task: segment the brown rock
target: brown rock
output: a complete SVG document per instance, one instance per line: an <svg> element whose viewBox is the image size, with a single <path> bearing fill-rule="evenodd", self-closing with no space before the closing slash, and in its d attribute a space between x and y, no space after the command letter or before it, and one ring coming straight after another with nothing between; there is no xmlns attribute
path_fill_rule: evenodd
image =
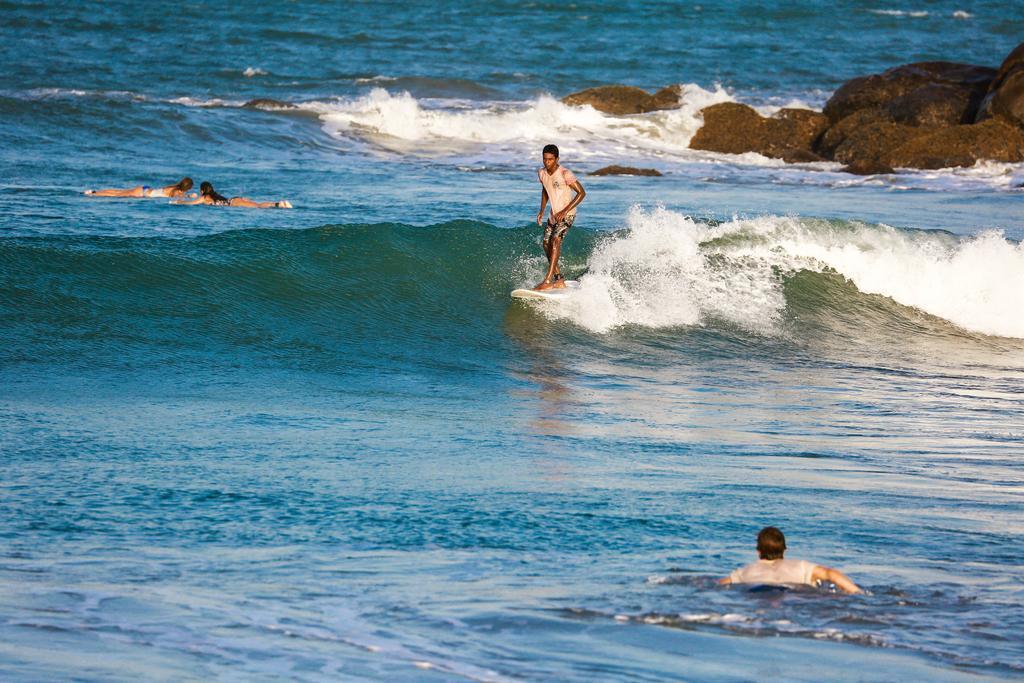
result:
<svg viewBox="0 0 1024 683"><path fill-rule="evenodd" d="M937 128L973 122L975 113L982 98L982 91L969 89L942 83L929 83L890 101L887 107L888 112L896 122L919 127Z"/></svg>
<svg viewBox="0 0 1024 683"><path fill-rule="evenodd" d="M784 108L771 117L764 120L765 135L769 145L767 156L781 157L783 151L793 149L812 151L815 143L826 129L828 125L828 120L822 113L804 109L794 109Z"/></svg>
<svg viewBox="0 0 1024 683"><path fill-rule="evenodd" d="M563 103L575 106L590 105L599 111L617 116L642 113L646 111L644 107L651 97L650 93L640 88L620 85L611 85L587 89L576 93L571 94L562 99Z"/></svg>
<svg viewBox="0 0 1024 683"><path fill-rule="evenodd" d="M892 166L932 169L960 166L970 166L980 159L1007 162L1024 162L1024 130L996 117L978 124L955 126L932 131L916 137L900 145L887 155L887 159Z"/></svg>
<svg viewBox="0 0 1024 683"><path fill-rule="evenodd" d="M679 108L680 104L681 88L679 85L670 85L656 92L647 102L645 111L652 111L674 109Z"/></svg>
<svg viewBox="0 0 1024 683"><path fill-rule="evenodd" d="M610 165L592 172L590 175L598 176L619 175L646 176L655 176L659 177L663 175L661 172L655 169L628 167L616 165Z"/></svg>
<svg viewBox="0 0 1024 683"><path fill-rule="evenodd" d="M298 107L291 103L268 98L258 98L246 102L243 106L244 108L267 109L294 109Z"/></svg>
<svg viewBox="0 0 1024 683"><path fill-rule="evenodd" d="M1020 66L1006 76L1000 88L987 97L983 104L985 113L989 116L1001 117L1019 126L1024 126L1024 66ZM985 120L980 111L979 118Z"/></svg>
<svg viewBox="0 0 1024 683"><path fill-rule="evenodd" d="M921 133L920 129L882 120L863 124L851 130L834 151L833 160L856 167L889 166L895 165L889 161L888 156L893 150Z"/></svg>
<svg viewBox="0 0 1024 683"><path fill-rule="evenodd" d="M859 160L851 163L841 169L842 171L858 175L871 175L888 174L895 173L893 168L879 161L871 161Z"/></svg>
<svg viewBox="0 0 1024 683"><path fill-rule="evenodd" d="M640 88L621 85L611 85L592 88L568 95L562 99L563 103L574 106L590 105L599 111L617 116L644 113L657 110L678 108L681 89L678 85L669 86L660 90L653 95Z"/></svg>
<svg viewBox="0 0 1024 683"><path fill-rule="evenodd" d="M879 74L852 79L839 88L827 102L823 111L832 123L837 122L861 109L886 109L893 100L903 97L926 85L940 84L968 92L966 100L968 107L957 120L971 120L975 115L970 105L976 105L987 89L996 72L987 67L946 62L921 62L893 68Z"/></svg>
<svg viewBox="0 0 1024 683"><path fill-rule="evenodd" d="M826 158L833 158L836 150L854 130L867 124L880 122L893 123L892 119L888 112L876 109L862 109L850 115L828 128L816 143L814 151Z"/></svg>
<svg viewBox="0 0 1024 683"><path fill-rule="evenodd" d="M806 163L826 161L826 159L812 151L805 149L791 148L782 151L779 158L781 158L788 163Z"/></svg>
<svg viewBox="0 0 1024 683"><path fill-rule="evenodd" d="M988 91L992 92L999 89L1008 74L1024 63L1024 43L1021 43L1008 54L1001 64L995 76L990 84Z"/></svg>
<svg viewBox="0 0 1024 683"><path fill-rule="evenodd" d="M752 141L757 137L762 118L754 109L746 105L731 102L713 105L702 110L703 124L691 140L689 148L725 153L740 154L753 151L756 145Z"/></svg>
<svg viewBox="0 0 1024 683"><path fill-rule="evenodd" d="M702 112L704 124L691 141L690 148L733 154L755 152L774 158L783 158L787 155L793 156L796 149L811 152L815 142L827 126L827 119L820 113L801 109L783 109L770 118L761 117L752 107L736 103L721 103L705 108Z"/></svg>
<svg viewBox="0 0 1024 683"><path fill-rule="evenodd" d="M1000 116L1018 125L1024 125L1024 42L1015 48L1004 60L991 84L987 94L980 105L975 121L980 122L996 116Z"/></svg>

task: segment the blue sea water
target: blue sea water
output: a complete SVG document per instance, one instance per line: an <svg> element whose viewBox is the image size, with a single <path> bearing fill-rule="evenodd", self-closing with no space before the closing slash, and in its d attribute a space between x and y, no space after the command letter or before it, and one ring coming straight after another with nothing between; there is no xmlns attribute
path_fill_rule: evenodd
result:
<svg viewBox="0 0 1024 683"><path fill-rule="evenodd" d="M1024 35L1024 10L997 2L834 2L320 3L0 2L0 369L0 675L4 680L878 680L1002 680L1023 674L1024 358L1024 165L983 163L972 168L854 177L827 163L801 165L688 150L702 106L721 101L818 108L844 80L913 61L946 60L996 66ZM537 226L539 147L554 141L589 192L566 243L565 270L582 284L570 303L538 306L509 301L508 292L543 276ZM754 536L767 523L785 530L792 555L842 568L869 592L852 598L825 590L757 593L717 587L715 579L754 559ZM170 184L186 174L227 194L293 202L291 212L172 206L166 201L84 197L85 188ZM619 118L559 103L564 94L605 83L683 87L679 110ZM588 176L610 162L660 169L661 178Z"/></svg>

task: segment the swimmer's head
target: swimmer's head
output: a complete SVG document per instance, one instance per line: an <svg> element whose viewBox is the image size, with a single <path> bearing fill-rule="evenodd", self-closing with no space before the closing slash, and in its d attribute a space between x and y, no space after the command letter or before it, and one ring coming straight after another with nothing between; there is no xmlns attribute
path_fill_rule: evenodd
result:
<svg viewBox="0 0 1024 683"><path fill-rule="evenodd" d="M200 188L201 195L208 198L215 203L227 204L231 200L216 192L210 182L205 181L201 183Z"/></svg>
<svg viewBox="0 0 1024 683"><path fill-rule="evenodd" d="M544 146L542 150L542 155L550 154L554 156L556 159L559 158L559 150L557 146L553 144L549 144Z"/></svg>
<svg viewBox="0 0 1024 683"><path fill-rule="evenodd" d="M769 526L762 529L758 535L757 540L757 549L760 558L766 560L782 559L786 548L785 538L782 532L778 528Z"/></svg>
<svg viewBox="0 0 1024 683"><path fill-rule="evenodd" d="M176 190L182 192L182 193L186 192L192 188L194 184L192 179L189 177L183 177L176 185Z"/></svg>

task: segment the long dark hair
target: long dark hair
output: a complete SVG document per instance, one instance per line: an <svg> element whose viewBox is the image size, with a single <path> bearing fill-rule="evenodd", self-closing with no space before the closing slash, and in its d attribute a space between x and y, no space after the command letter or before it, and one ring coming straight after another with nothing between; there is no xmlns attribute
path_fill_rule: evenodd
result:
<svg viewBox="0 0 1024 683"><path fill-rule="evenodd" d="M175 195L183 195L193 187L193 180L189 177L184 177L182 180L170 187L170 194Z"/></svg>
<svg viewBox="0 0 1024 683"><path fill-rule="evenodd" d="M229 202L230 200L222 195L221 195L215 191L211 183L204 181L200 186L200 191L203 196L207 196L214 201L219 202Z"/></svg>

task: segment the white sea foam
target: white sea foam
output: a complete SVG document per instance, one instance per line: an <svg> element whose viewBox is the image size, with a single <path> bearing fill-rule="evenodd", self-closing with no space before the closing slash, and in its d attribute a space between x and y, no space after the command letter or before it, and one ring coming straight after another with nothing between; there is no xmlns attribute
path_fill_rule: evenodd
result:
<svg viewBox="0 0 1024 683"><path fill-rule="evenodd" d="M754 153L736 155L689 149L690 140L703 124L701 110L713 104L736 100L719 85L709 91L691 83L681 86L680 109L620 117L602 113L589 106L570 106L548 96L524 102L489 102L447 99L418 99L406 92L394 93L379 87L358 98L298 103L300 109L318 114L328 135L391 152L452 159L457 165L467 165L466 155L484 155L490 164L518 163L534 154L538 144L557 139L564 155L592 166L613 163L652 164L664 171L678 170L691 175L693 163L721 168L741 166L748 173L752 166L779 176L777 182L841 187L866 184L887 185L897 189L1009 189L1016 186L1015 173L1024 176L1024 164L994 164L981 161L976 167L924 172L909 170L879 178L839 173L840 164L825 162L792 165ZM755 107L762 115L770 115L782 108L808 108L800 99L779 100L765 101Z"/></svg>
<svg viewBox="0 0 1024 683"><path fill-rule="evenodd" d="M1015 190L1024 183L1024 164L979 160L975 165L968 167L933 170L900 169L898 178L893 182L896 189L931 189L965 191L973 191L994 188L1004 190Z"/></svg>
<svg viewBox="0 0 1024 683"><path fill-rule="evenodd" d="M207 108L214 107L241 107L246 101L238 100L227 100L219 98L210 98L202 99L189 97L185 96L166 100L170 103L177 104L189 107Z"/></svg>
<svg viewBox="0 0 1024 683"><path fill-rule="evenodd" d="M922 10L906 10L884 9L873 9L867 11L874 14L889 16L919 18L924 18L929 16L929 12Z"/></svg>
<svg viewBox="0 0 1024 683"><path fill-rule="evenodd" d="M150 99L145 95L133 91L117 90L88 90L69 88L35 88L25 91L7 91L10 95L16 97L21 96L31 100L38 99L89 98L121 100L144 101Z"/></svg>
<svg viewBox="0 0 1024 683"><path fill-rule="evenodd" d="M686 153L691 138L702 125L700 110L712 104L733 99L720 85L712 92L693 84L682 85L681 108L640 115L620 117L604 114L588 106L570 106L548 96L520 103L496 102L483 106L467 103L421 101L406 93L393 94L382 88L375 88L364 97L330 103L309 103L303 106L320 114L325 131L333 136L364 138L383 148L403 152L418 151L426 153L484 145L496 148L514 148L517 152L553 138L563 140L565 149L576 153L577 158L616 150L659 155Z"/></svg>
<svg viewBox="0 0 1024 683"><path fill-rule="evenodd" d="M628 231L611 237L593 251L588 263L588 272L581 280L580 290L569 301L548 308L553 315L567 317L593 331L604 332L619 326L632 324L653 327L689 326L703 323L712 317L726 320L746 329L770 335L776 328L785 304L780 284L767 263L724 268L713 265L701 243L724 233L722 228L713 228L676 213L659 208L649 212L634 206L628 217Z"/></svg>
<svg viewBox="0 0 1024 683"><path fill-rule="evenodd" d="M250 66L246 68L243 72L243 76L250 78L257 76L268 75L268 72L262 69Z"/></svg>
<svg viewBox="0 0 1024 683"><path fill-rule="evenodd" d="M759 105L750 105L762 116L769 117L774 115L782 109L802 109L813 110L814 108L803 100L796 98L792 98L787 101L777 104L773 102Z"/></svg>
<svg viewBox="0 0 1024 683"><path fill-rule="evenodd" d="M966 239L939 232L910 232L885 226L836 224L824 221L774 216L735 220L713 227L661 208L648 211L635 206L628 218L626 231L613 235L593 250L578 292L569 301L542 307L549 315L568 319L599 333L624 325L657 327L698 325L720 319L762 335L776 332L786 305L781 278L786 272L834 270L850 280L862 292L882 295L953 323L965 329L991 335L1024 338L1024 245L1008 241L998 231L987 231Z"/></svg>
<svg viewBox="0 0 1024 683"><path fill-rule="evenodd" d="M955 10L952 16L957 19L968 19L973 17L972 13L962 10Z"/></svg>

